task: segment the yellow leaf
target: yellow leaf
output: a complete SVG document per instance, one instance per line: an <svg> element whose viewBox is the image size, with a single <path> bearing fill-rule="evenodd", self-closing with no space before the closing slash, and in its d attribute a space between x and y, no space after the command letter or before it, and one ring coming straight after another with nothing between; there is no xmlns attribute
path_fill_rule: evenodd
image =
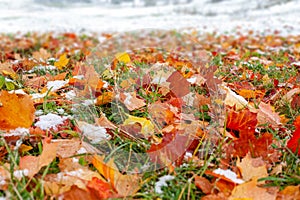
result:
<svg viewBox="0 0 300 200"><path fill-rule="evenodd" d="M137 117L130 115L128 115L128 118L124 121L123 125L132 125L136 123L138 123L142 126L141 133L145 135L146 137L149 136L153 135L154 131L154 126L151 121L146 119L146 118Z"/></svg>
<svg viewBox="0 0 300 200"><path fill-rule="evenodd" d="M115 56L116 59L120 62L122 62L126 64L130 62L131 60L129 55L127 54L129 53L124 52L122 53L117 53Z"/></svg>
<svg viewBox="0 0 300 200"><path fill-rule="evenodd" d="M61 69L66 66L69 62L69 59L68 59L66 54L64 52L64 54L60 56L59 60L54 63L54 67L55 66L59 69Z"/></svg>
<svg viewBox="0 0 300 200"><path fill-rule="evenodd" d="M23 144L22 143L19 149L19 152L24 153L25 153L31 150L32 148L33 150L33 147Z"/></svg>

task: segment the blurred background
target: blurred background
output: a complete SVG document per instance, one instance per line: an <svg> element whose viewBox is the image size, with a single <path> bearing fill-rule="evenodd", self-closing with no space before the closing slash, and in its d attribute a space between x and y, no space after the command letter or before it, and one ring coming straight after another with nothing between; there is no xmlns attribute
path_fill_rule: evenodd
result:
<svg viewBox="0 0 300 200"><path fill-rule="evenodd" d="M194 29L205 32L213 32L228 33L232 32L252 30L264 33L280 32L282 34L300 34L300 0L267 0L263 1L259 0L0 0L0 32L11 33L19 31L23 32L34 31L43 32L50 31L65 32L63 31L82 32L118 32L145 29L184 29L189 30Z"/></svg>

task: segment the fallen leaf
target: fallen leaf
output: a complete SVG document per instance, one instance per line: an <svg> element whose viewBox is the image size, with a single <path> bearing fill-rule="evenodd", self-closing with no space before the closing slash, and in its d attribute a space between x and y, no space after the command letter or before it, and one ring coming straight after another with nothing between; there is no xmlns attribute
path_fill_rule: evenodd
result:
<svg viewBox="0 0 300 200"><path fill-rule="evenodd" d="M80 148L81 143L80 140L76 139L54 139L50 142L56 144L57 144L57 155L61 157L61 158L65 158L70 157L75 155L76 153Z"/></svg>
<svg viewBox="0 0 300 200"><path fill-rule="evenodd" d="M132 110L138 109L146 105L145 101L136 97L136 93L134 92L127 93L123 92L125 93L120 93L119 98L119 99L126 107L129 111L134 111Z"/></svg>
<svg viewBox="0 0 300 200"><path fill-rule="evenodd" d="M274 111L271 105L269 104L263 103L265 102L260 102L258 111L257 115L257 119L259 124L269 124L273 126L273 127L277 127L281 124L281 120L279 114L275 112Z"/></svg>
<svg viewBox="0 0 300 200"><path fill-rule="evenodd" d="M37 51L33 52L32 57L33 55L33 58L37 59L35 60L46 62L49 57L50 59L51 55L46 49L42 48L40 48L39 51Z"/></svg>
<svg viewBox="0 0 300 200"><path fill-rule="evenodd" d="M75 185L73 185L70 189L62 194L59 199L68 200L83 200L81 199L90 200L99 200L99 197L97 195L90 191L85 190L80 188Z"/></svg>
<svg viewBox="0 0 300 200"><path fill-rule="evenodd" d="M154 126L151 121L145 118L132 116L133 115L127 115L128 117L123 123L123 125L132 125L136 123L138 123L142 126L141 133L147 138L153 135L154 131Z"/></svg>
<svg viewBox="0 0 300 200"><path fill-rule="evenodd" d="M196 176L195 179L195 183L196 187L197 187L202 190L203 193L206 194L210 194L212 192L213 186L210 182L210 181L205 178L200 176Z"/></svg>
<svg viewBox="0 0 300 200"><path fill-rule="evenodd" d="M300 115L295 119L294 123L294 127L295 125L296 129L293 133L293 134L292 138L289 139L287 143L287 147L293 151L295 154L297 151L299 156L300 154L299 148L300 146Z"/></svg>
<svg viewBox="0 0 300 200"><path fill-rule="evenodd" d="M8 130L11 129L15 129L19 127L22 127L29 128L32 124L34 120L34 115L35 109L33 104L33 100L31 99L29 95L21 95L11 94L6 91L2 90L0 94L0 129Z"/></svg>
<svg viewBox="0 0 300 200"><path fill-rule="evenodd" d="M102 180L95 177L93 177L91 181L88 182L87 187L91 193L93 193L100 199L116 198L117 196L116 192L113 189L110 184Z"/></svg>
<svg viewBox="0 0 300 200"><path fill-rule="evenodd" d="M99 96L97 97L95 105L99 106L104 105L108 103L111 103L113 100L115 96L116 95L112 92L111 92L107 91L109 92L104 92Z"/></svg>
<svg viewBox="0 0 300 200"><path fill-rule="evenodd" d="M219 87L224 90L226 94L225 103L225 105L232 107L234 107L238 110L242 109L248 106L248 101L243 97L239 95L238 95L234 92L228 87L224 85L223 85Z"/></svg>
<svg viewBox="0 0 300 200"><path fill-rule="evenodd" d="M292 185L285 187L283 190L278 193L277 200L300 200L300 185L294 186L290 186Z"/></svg>
<svg viewBox="0 0 300 200"><path fill-rule="evenodd" d="M243 180L248 181L249 181L254 178L258 179L269 176L268 175L267 168L265 163L262 159L261 157L257 158L252 158L249 153L248 155L247 153L246 157L243 158L241 162L240 161L239 159L237 162L237 166L239 169L242 175Z"/></svg>
<svg viewBox="0 0 300 200"><path fill-rule="evenodd" d="M129 57L128 53L124 52L122 53L117 53L115 56L116 59L120 62L122 62L126 64L130 62L131 60L130 59L130 55Z"/></svg>
<svg viewBox="0 0 300 200"><path fill-rule="evenodd" d="M133 195L139 190L140 186L140 177L137 175L124 175L120 173L117 167L114 163L113 159L110 159L106 164L104 161L104 157L101 157L97 155L96 154L93 158L92 162L95 167L99 172L111 185L111 186L119 195L124 197Z"/></svg>
<svg viewBox="0 0 300 200"><path fill-rule="evenodd" d="M167 82L171 82L170 83L169 87L171 92L176 96L174 97L182 97L186 95L190 92L190 84L178 71L174 71L171 76L167 79Z"/></svg>
<svg viewBox="0 0 300 200"><path fill-rule="evenodd" d="M229 200L245 199L258 200L275 200L276 198L276 194L270 194L266 188L262 188L257 186L257 181L258 180L254 179L252 181L244 183L235 187L232 192L231 197L230 195Z"/></svg>
<svg viewBox="0 0 300 200"><path fill-rule="evenodd" d="M20 158L20 161L19 166L21 170L23 170L27 169L28 171L28 177L32 177L36 174L38 173L41 168L50 164L56 157L56 153L58 144L45 142L47 141L45 140L43 140L43 150L40 156L25 156Z"/></svg>
<svg viewBox="0 0 300 200"><path fill-rule="evenodd" d="M55 65L59 70L60 68L60 70L64 67L69 63L69 59L67 57L66 53L62 54L59 58L59 60L54 63L54 67Z"/></svg>

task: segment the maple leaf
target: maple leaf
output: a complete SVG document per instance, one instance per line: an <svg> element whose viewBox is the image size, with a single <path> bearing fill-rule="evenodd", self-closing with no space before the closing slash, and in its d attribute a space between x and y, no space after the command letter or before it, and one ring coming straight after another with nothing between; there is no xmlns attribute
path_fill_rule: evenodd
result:
<svg viewBox="0 0 300 200"><path fill-rule="evenodd" d="M120 93L119 97L120 101L124 104L129 111L130 111L141 108L142 107L146 105L145 101L136 97L136 92L131 92L129 93Z"/></svg>
<svg viewBox="0 0 300 200"><path fill-rule="evenodd" d="M195 179L195 183L196 187L197 187L202 190L204 194L210 194L212 192L213 186L208 179L205 178L200 176L196 176Z"/></svg>
<svg viewBox="0 0 300 200"><path fill-rule="evenodd" d="M175 121L175 113L171 110L170 105L166 103L156 102L154 103L149 105L148 108L149 116L151 116L152 121L154 121L158 126L159 127L163 127Z"/></svg>
<svg viewBox="0 0 300 200"><path fill-rule="evenodd" d="M11 129L15 129L19 127L22 127L29 128L32 124L34 120L34 114L35 110L33 102L29 95L23 95L11 94L6 91L2 90L0 94L0 114L1 112L0 119L0 129L8 130Z"/></svg>
<svg viewBox="0 0 300 200"><path fill-rule="evenodd" d="M59 70L60 68L60 70L64 67L69 63L69 59L67 57L66 53L65 53L59 57L59 60L54 63L54 67L55 65Z"/></svg>
<svg viewBox="0 0 300 200"><path fill-rule="evenodd" d="M42 48L40 48L39 51L37 51L33 52L33 58L34 58L39 61L43 61L43 62L47 61L47 59L51 57L51 55L46 49Z"/></svg>
<svg viewBox="0 0 300 200"><path fill-rule="evenodd" d="M271 105L263 102L262 101L259 105L258 113L257 115L257 119L259 124L263 124L267 123L273 126L273 127L277 127L281 124L280 120L280 117L278 113L274 112Z"/></svg>
<svg viewBox="0 0 300 200"><path fill-rule="evenodd" d="M226 128L237 131L249 132L249 134L253 134L255 130L255 128L257 124L257 113L254 113L252 112L248 109L244 109L238 112L237 112L233 110L229 110L226 123Z"/></svg>
<svg viewBox="0 0 300 200"><path fill-rule="evenodd" d="M231 200L242 199L262 200L275 200L276 198L276 193L273 194L269 193L267 189L266 188L262 188L257 186L257 179L253 179L252 181L244 183L235 187L232 192L231 196L227 199Z"/></svg>
<svg viewBox="0 0 300 200"><path fill-rule="evenodd" d="M292 138L289 139L287 143L287 147L293 151L294 152L298 151L298 155L300 155L299 146L300 148L300 115L295 119L294 123L294 127L295 125L296 129L293 133L293 134Z"/></svg>
<svg viewBox="0 0 300 200"><path fill-rule="evenodd" d="M238 158L237 165L242 175L243 179L243 180L248 181L254 178L261 179L259 178L267 177L268 175L267 168L265 163L262 159L261 157L257 158L253 158L248 154L243 158L241 162L240 161Z"/></svg>
<svg viewBox="0 0 300 200"><path fill-rule="evenodd" d="M283 189L283 190L278 193L277 200L298 200L300 196L300 185L296 185L298 186L288 186Z"/></svg>
<svg viewBox="0 0 300 200"><path fill-rule="evenodd" d="M40 156L25 156L20 158L20 162L19 165L20 169L24 170L28 170L28 175L29 177L33 177L36 173L38 173L41 168L48 165L52 162L55 157L56 159L56 153L58 144L53 143L49 143L45 140L43 140L43 150Z"/></svg>
<svg viewBox="0 0 300 200"><path fill-rule="evenodd" d="M238 95L234 92L228 87L224 85L221 85L220 88L224 90L226 92L225 105L227 105L231 107L235 107L238 110L245 108L248 104L247 100L245 100L243 96Z"/></svg>
<svg viewBox="0 0 300 200"><path fill-rule="evenodd" d="M167 82L170 82L170 86L169 87L171 92L177 97L182 97L188 94L190 91L189 86L190 88L190 84L178 71L174 71L171 76L167 79Z"/></svg>
<svg viewBox="0 0 300 200"><path fill-rule="evenodd" d="M152 144L147 152L151 159L153 163L157 163L163 167L172 165L174 161L176 165L180 165L182 162L183 157L186 152L192 144L195 138L191 132L190 135L186 134L180 134L184 131L178 131L174 129L172 131L165 133L164 134L161 143L156 144L154 143Z"/></svg>
<svg viewBox="0 0 300 200"><path fill-rule="evenodd" d="M120 62L122 62L126 64L130 62L131 60L130 59L130 55L129 57L128 53L124 52L122 53L117 53L115 56L116 59Z"/></svg>

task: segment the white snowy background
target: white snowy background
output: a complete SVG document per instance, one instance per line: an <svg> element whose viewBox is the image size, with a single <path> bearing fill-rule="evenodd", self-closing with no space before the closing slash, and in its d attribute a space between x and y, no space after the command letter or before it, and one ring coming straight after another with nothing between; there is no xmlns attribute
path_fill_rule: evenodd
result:
<svg viewBox="0 0 300 200"><path fill-rule="evenodd" d="M249 29L263 33L271 33L275 30L279 30L282 35L300 33L300 0L208 0L0 0L0 32L11 33L20 32L36 31L40 32L51 31L61 32L65 31L82 32L101 32L128 31L140 29L188 29L195 28L200 31L207 32L217 31L222 33L227 32L243 31Z"/></svg>

